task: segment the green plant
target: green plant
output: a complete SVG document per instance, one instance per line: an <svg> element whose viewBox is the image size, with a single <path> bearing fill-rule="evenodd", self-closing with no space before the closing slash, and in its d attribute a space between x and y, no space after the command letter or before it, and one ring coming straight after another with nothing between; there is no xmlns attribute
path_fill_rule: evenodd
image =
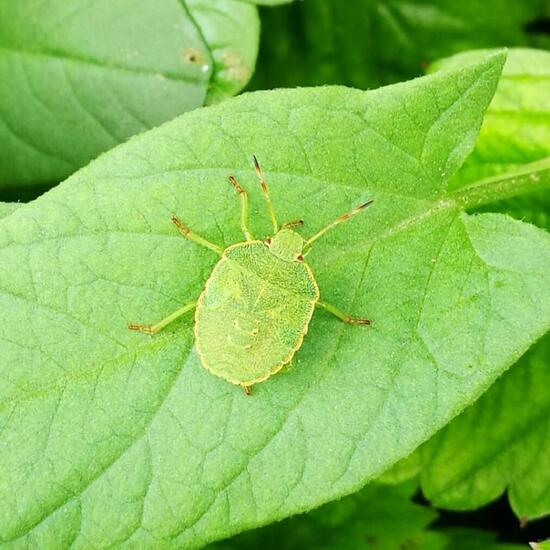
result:
<svg viewBox="0 0 550 550"><path fill-rule="evenodd" d="M147 0L141 2L138 10L130 0L68 3L63 0L49 0L39 5L32 0L1 3L0 10L0 113L2 120L0 127L0 189L57 183L104 151L124 141L132 135L153 127L181 113L203 105L216 102L239 91L251 76L255 62L259 30L256 8L243 2L231 0L187 0L183 3Z"/></svg>
<svg viewBox="0 0 550 550"><path fill-rule="evenodd" d="M245 83L215 61L226 47L240 48L250 72L255 57L256 7L243 0L216 0L215 7L198 0L180 4L163 23L186 20L214 61L213 71L173 104L144 106L187 113L114 147L29 204L0 202L0 548L195 548L211 543L217 548L278 547L286 548L465 549L517 550L497 532L440 524L446 513L433 509L472 510L508 492L514 513L525 522L550 513L549 413L550 240L549 53L531 49L469 51L437 62L434 57L476 46L492 46L508 33L511 44L536 41L523 23L542 11L542 3L528 2L522 15L503 0L511 10L480 45L472 28L489 29L489 13L481 9L479 21L467 27L471 3L450 3L458 32L448 37L439 28L443 9L428 1L417 11L402 1L355 4L375 22L377 10L406 14L433 31L428 76L368 91L337 86L260 91L229 99ZM250 231L259 238L273 233L249 158L254 153L260 157L280 219L302 219L310 235L358 203L376 199L368 213L326 235L307 258L321 287L343 310L368 313L374 324L367 330L353 329L317 312L291 366L257 387L251 397L203 370L195 347L192 318L183 316L153 339L129 333L127 322L161 318L199 294L218 258L174 233L169 218L175 213L205 238L225 246L242 239L240 213L226 176L235 175L250 197ZM50 118L37 117L17 104L20 81L12 78L13 88L0 83L0 144L14 144L6 125L15 117L18 133L43 148L74 147L79 160L62 168L50 159L35 163L20 144L0 154L0 184L19 197L37 185L49 185L139 129L134 127L113 144L78 131L82 110L64 133L63 110L52 109ZM355 53L370 62L362 77L365 85L410 77L414 58L424 42L415 29L397 69L368 51L342 53L343 59L318 53L325 46L316 38L304 54L325 61L291 65L271 76L302 84L341 82L340 64L353 63L352 75L361 75ZM50 44L56 33L31 36L23 23L30 0L0 6L0 68L9 66L18 44ZM48 18L38 10L28 29L40 29L50 20L60 24L59 38L86 47L87 9L114 25L114 3L97 2L74 14L78 33L60 15L67 6L48 0ZM56 81L43 76L70 63L57 50L26 53L46 98ZM347 36L322 10L321 0L306 0L284 7L263 8L263 21L299 11ZM88 106L101 107L102 65L90 80ZM280 55L264 48L254 85L258 86ZM316 511L221 542L214 541L324 505ZM156 15L156 7L146 5L135 17L138 30ZM146 88L123 88L124 106L138 95L153 100ZM108 39L92 47L121 46L110 26L101 30ZM229 19L241 33L216 34ZM296 34L270 27L283 40L296 40ZM419 505L411 500L420 490L429 501ZM338 11L343 6L329 0L324 5ZM117 110L107 111L118 126ZM17 108L2 110L2 100Z"/></svg>

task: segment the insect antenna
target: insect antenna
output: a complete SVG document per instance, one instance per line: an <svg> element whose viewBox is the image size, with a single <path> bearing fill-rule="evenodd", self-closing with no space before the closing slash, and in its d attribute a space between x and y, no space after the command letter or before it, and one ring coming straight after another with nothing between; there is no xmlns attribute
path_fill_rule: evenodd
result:
<svg viewBox="0 0 550 550"><path fill-rule="evenodd" d="M313 242L322 236L331 229L343 222L348 220L348 219L364 210L367 206L371 205L375 201L372 199L341 215L332 222L326 226L307 240L304 245L304 252L307 252L311 247Z"/></svg>
<svg viewBox="0 0 550 550"><path fill-rule="evenodd" d="M268 208L270 217L273 225L274 234L278 232L279 227L276 219L274 210L273 205L270 198L266 182L261 168L256 156L253 154L253 160L255 168L256 173L260 181L261 188L267 203Z"/></svg>
<svg viewBox="0 0 550 550"><path fill-rule="evenodd" d="M287 228L288 229L304 225L304 221L302 219L298 219L290 222L285 223L280 227L285 228Z"/></svg>

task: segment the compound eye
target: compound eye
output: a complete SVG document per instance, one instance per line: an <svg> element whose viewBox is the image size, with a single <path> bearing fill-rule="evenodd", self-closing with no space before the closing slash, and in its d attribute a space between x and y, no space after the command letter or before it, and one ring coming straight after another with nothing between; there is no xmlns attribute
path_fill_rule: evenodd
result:
<svg viewBox="0 0 550 550"><path fill-rule="evenodd" d="M265 244L269 246L271 244L272 240L271 238L267 238L264 242L265 242Z"/></svg>
<svg viewBox="0 0 550 550"><path fill-rule="evenodd" d="M301 254L297 256L296 259L298 261L304 261L304 256Z"/></svg>

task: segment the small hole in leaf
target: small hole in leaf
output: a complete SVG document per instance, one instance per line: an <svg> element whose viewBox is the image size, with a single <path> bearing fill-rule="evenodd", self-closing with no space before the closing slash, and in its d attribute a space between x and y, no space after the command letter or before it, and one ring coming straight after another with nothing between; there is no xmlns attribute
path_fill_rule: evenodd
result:
<svg viewBox="0 0 550 550"><path fill-rule="evenodd" d="M204 63L204 57L200 51L194 48L185 48L182 53L183 61L190 64L203 65Z"/></svg>

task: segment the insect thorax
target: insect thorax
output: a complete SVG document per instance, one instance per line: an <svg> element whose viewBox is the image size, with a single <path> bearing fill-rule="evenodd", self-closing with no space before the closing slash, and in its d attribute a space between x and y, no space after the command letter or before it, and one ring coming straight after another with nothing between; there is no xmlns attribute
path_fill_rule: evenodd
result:
<svg viewBox="0 0 550 550"><path fill-rule="evenodd" d="M271 238L270 247L271 252L278 257L286 261L295 261L302 253L305 241L299 234L292 230L284 228L279 231Z"/></svg>

